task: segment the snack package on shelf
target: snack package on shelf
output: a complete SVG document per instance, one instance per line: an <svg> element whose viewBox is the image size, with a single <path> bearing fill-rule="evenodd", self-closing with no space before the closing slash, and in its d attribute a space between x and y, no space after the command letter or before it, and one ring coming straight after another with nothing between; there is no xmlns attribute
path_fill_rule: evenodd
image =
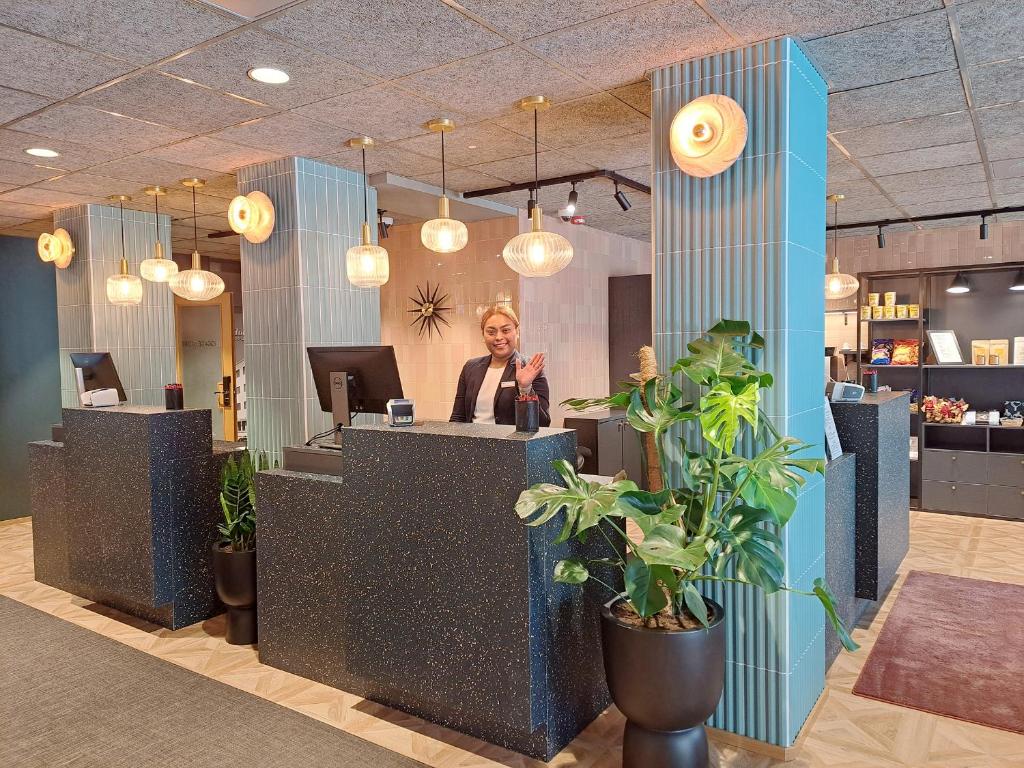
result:
<svg viewBox="0 0 1024 768"><path fill-rule="evenodd" d="M970 406L962 399L947 399L932 395L922 398L922 408L927 422L940 423L962 423L964 415Z"/></svg>
<svg viewBox="0 0 1024 768"><path fill-rule="evenodd" d="M917 366L919 361L919 343L918 339L896 339L893 344L892 365Z"/></svg>
<svg viewBox="0 0 1024 768"><path fill-rule="evenodd" d="M871 359L871 365L888 365L892 364L894 341L891 339L875 339L872 342Z"/></svg>

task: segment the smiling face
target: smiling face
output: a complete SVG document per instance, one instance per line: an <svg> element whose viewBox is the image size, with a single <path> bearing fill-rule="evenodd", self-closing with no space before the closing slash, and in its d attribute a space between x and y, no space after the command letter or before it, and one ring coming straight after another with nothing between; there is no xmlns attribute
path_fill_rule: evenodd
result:
<svg viewBox="0 0 1024 768"><path fill-rule="evenodd" d="M516 322L506 314L494 313L486 320L483 327L483 339L489 351L494 359L500 361L507 360L514 352L519 342L519 332Z"/></svg>

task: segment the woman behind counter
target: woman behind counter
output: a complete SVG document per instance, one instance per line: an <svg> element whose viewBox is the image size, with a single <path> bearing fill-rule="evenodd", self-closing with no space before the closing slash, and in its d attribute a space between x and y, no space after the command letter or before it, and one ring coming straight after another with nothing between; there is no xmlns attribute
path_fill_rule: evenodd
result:
<svg viewBox="0 0 1024 768"><path fill-rule="evenodd" d="M515 421L515 401L517 395L533 393L538 396L541 426L550 426L548 382L543 374L544 354L536 354L528 361L516 349L519 342L519 321L514 311L508 307L495 306L486 310L481 318L482 339L490 354L466 361L460 376L450 421L514 425Z"/></svg>

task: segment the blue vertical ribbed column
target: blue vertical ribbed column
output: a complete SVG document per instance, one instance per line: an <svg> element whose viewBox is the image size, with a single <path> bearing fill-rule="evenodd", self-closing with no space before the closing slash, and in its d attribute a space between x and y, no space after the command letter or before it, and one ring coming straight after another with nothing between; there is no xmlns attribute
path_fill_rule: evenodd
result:
<svg viewBox="0 0 1024 768"><path fill-rule="evenodd" d="M332 346L381 343L379 289L354 288L347 280L345 258L348 248L359 243L363 211L363 175L312 159L290 157L240 169L238 176L239 191L244 194L259 189L274 202L276 217L273 234L263 243L253 244L240 237L246 367L247 437L250 447L278 456L282 447L304 443L308 437L330 428L331 416L321 411L306 353L307 346ZM375 216L376 190L368 189L368 210Z"/></svg>
<svg viewBox="0 0 1024 768"><path fill-rule="evenodd" d="M775 376L776 388L767 394L762 406L781 431L815 445L806 456L823 456L824 257L827 87L795 39L782 38L656 70L652 77L655 344L662 370L685 353L685 344L721 318L747 320L763 334L769 347L758 362ZM768 597L749 587L731 585L708 592L726 607L728 631L725 694L709 725L777 745L791 745L824 687L824 618L817 600L783 594ZM682 105L704 94L724 94L738 101L748 120L748 143L734 166L707 180L687 176L673 164L668 141L670 122ZM796 513L783 535L788 585L808 590L816 577L824 575L824 483L817 475L802 489Z"/></svg>

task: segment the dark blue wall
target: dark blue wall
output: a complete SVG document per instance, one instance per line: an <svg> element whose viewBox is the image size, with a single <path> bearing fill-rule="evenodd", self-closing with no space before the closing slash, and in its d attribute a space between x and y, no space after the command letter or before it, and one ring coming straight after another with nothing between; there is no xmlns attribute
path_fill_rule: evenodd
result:
<svg viewBox="0 0 1024 768"><path fill-rule="evenodd" d="M50 424L60 421L60 393L55 275L53 265L41 262L36 255L35 241L31 239L0 236L0 520L29 515L29 504L26 473L27 454L26 442L50 438Z"/></svg>

